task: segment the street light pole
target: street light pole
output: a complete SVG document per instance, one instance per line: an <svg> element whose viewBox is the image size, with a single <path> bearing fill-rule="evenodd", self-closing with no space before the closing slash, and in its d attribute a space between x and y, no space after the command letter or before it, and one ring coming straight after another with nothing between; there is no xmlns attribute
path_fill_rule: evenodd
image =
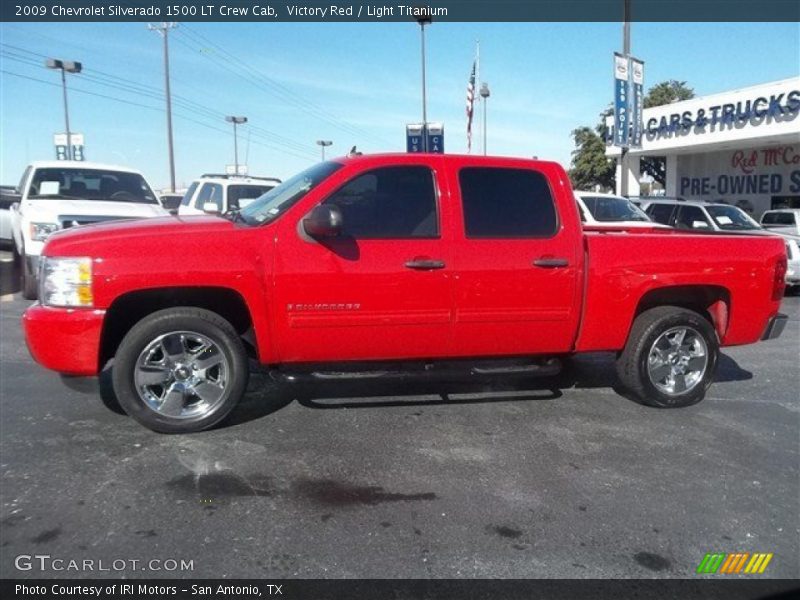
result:
<svg viewBox="0 0 800 600"><path fill-rule="evenodd" d="M66 155L68 160L73 160L71 132L69 121L68 103L67 94L66 72L75 73L80 73L82 69L82 63L74 61L65 61L57 59L47 59L45 63L46 67L52 69L61 71L62 88L64 109L66 134L67 140L67 151Z"/></svg>
<svg viewBox="0 0 800 600"><path fill-rule="evenodd" d="M177 26L175 22L164 22L159 25L148 25L148 29L156 31L160 33L163 39L163 54L165 81L166 111L167 113L167 129L168 147L170 178L170 190L174 193L176 188L175 181L174 147L173 142L172 114L170 82L169 57L168 36L169 30Z"/></svg>
<svg viewBox="0 0 800 600"><path fill-rule="evenodd" d="M323 162L325 159L325 148L332 145L333 143L332 141L328 140L317 140L315 143L321 147L321 158Z"/></svg>
<svg viewBox="0 0 800 600"><path fill-rule="evenodd" d="M226 116L225 118L227 122L231 122L233 124L234 140L234 165L235 169L234 174L239 175L238 150L237 129L237 125L247 123L247 117L241 116Z"/></svg>
<svg viewBox="0 0 800 600"><path fill-rule="evenodd" d="M425 25L432 23L432 18L428 11L421 11L415 18L421 28L421 64L422 86L422 110L423 132L422 141L423 151L427 152L427 111L426 88L426 62L425 39Z"/></svg>
<svg viewBox="0 0 800 600"><path fill-rule="evenodd" d="M490 96L490 91L487 83L483 82L480 91L480 95L483 100L483 153L485 157L487 154L487 111L488 99Z"/></svg>
<svg viewBox="0 0 800 600"><path fill-rule="evenodd" d="M623 21L623 54L626 60L629 60L630 52L630 0L623 0L624 4ZM620 191L621 195L627 197L629 192L628 187L628 166L630 158L628 155L628 150L627 146L623 145L620 150L620 170L621 174Z"/></svg>

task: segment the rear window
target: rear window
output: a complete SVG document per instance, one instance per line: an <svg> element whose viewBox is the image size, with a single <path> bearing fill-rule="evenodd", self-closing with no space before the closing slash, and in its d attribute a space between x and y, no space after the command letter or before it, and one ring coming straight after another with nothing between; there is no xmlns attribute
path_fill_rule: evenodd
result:
<svg viewBox="0 0 800 600"><path fill-rule="evenodd" d="M621 198L605 196L583 196L582 199L587 208L595 220L602 222L643 221L649 221L649 218L637 207L632 202L625 198Z"/></svg>
<svg viewBox="0 0 800 600"><path fill-rule="evenodd" d="M795 225L795 217L794 213L783 213L775 212L769 213L769 212L762 215L761 223L765 225Z"/></svg>
<svg viewBox="0 0 800 600"><path fill-rule="evenodd" d="M539 172L526 169L479 167L469 167L461 170L459 176L464 215L465 233L468 238L526 238L549 237L555 234L557 227L557 217L552 194L545 176Z"/></svg>

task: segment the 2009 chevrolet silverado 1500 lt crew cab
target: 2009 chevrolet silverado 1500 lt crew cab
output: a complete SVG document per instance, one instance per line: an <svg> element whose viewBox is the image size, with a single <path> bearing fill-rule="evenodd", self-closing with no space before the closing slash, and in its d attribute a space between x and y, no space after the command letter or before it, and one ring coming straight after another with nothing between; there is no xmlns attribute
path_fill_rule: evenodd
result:
<svg viewBox="0 0 800 600"><path fill-rule="evenodd" d="M413 154L354 156L317 164L273 189L239 212L221 216L180 217L92 225L52 235L45 248L41 268L40 300L23 315L27 343L35 359L48 368L70 375L95 375L113 358L112 377L117 398L127 412L147 427L166 433L206 429L223 419L243 395L248 380L248 354L288 380L307 377L323 380L413 373L460 372L473 377L553 373L561 356L588 351L616 351L619 378L626 389L644 403L660 407L686 406L701 400L713 378L720 346L752 343L779 335L787 318L779 313L787 254L780 238L657 230L583 231L566 172L556 163L504 158Z"/></svg>

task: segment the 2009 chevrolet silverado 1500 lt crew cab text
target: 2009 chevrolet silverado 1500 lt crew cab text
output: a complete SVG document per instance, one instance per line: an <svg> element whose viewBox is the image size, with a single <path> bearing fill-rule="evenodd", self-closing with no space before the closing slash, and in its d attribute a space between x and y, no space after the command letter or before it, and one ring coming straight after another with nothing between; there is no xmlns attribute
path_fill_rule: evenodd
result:
<svg viewBox="0 0 800 600"><path fill-rule="evenodd" d="M39 301L23 317L27 343L35 359L48 368L70 375L96 375L113 357L112 376L117 398L127 412L147 427L166 433L206 429L223 419L243 395L248 380L248 354L285 379L313 378L324 380L458 371L470 377L553 374L561 356L588 351L616 351L620 381L640 401L658 407L686 406L701 400L712 381L720 346L752 343L779 335L787 318L779 313L787 258L783 241L776 237L681 232L670 229L583 231L566 172L556 163L506 158L413 154L348 157L318 164L274 188L239 212L221 216L180 217L92 225L52 235L43 252Z"/></svg>

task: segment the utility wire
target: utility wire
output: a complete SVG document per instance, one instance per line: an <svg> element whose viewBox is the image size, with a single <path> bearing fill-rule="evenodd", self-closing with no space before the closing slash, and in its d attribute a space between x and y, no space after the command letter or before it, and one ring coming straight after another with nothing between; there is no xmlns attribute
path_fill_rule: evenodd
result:
<svg viewBox="0 0 800 600"><path fill-rule="evenodd" d="M340 130L363 139L368 138L382 145L389 144L383 138L359 127L351 124L316 104L300 96L284 85L270 77L256 70L214 41L209 39L186 24L183 24L179 31L186 41L194 42L198 47L188 46L213 62L284 101L291 104L332 125ZM208 51L208 46L217 50L225 60L222 64Z"/></svg>
<svg viewBox="0 0 800 600"><path fill-rule="evenodd" d="M86 79L105 86L157 99L163 100L165 96L163 91L159 88L145 84L131 82L124 78L95 69L85 68L81 74L81 79ZM256 134L266 139L271 138L277 146L287 147L312 156L316 156L307 146L295 140L283 136L267 129L249 124L247 128L253 128ZM200 113L211 119L223 120L226 114L180 95L172 94L173 102L193 112ZM33 66L41 66L40 61L22 55L21 51L44 59L46 56L13 45L0 42L0 45L14 50L0 50L8 58Z"/></svg>
<svg viewBox="0 0 800 600"><path fill-rule="evenodd" d="M70 86L70 92L76 92L82 94L101 98L129 105L164 113L165 109L121 98L87 90L74 86ZM272 150L276 150L304 160L309 160L309 155L304 156L287 149L279 148L267 141L263 141L258 137L251 142L254 144ZM223 134L232 137L232 134L229 130L220 128L198 120L180 113L176 113L176 117ZM0 70L4 74L54 87L61 87L60 84L14 72L3 69Z"/></svg>

